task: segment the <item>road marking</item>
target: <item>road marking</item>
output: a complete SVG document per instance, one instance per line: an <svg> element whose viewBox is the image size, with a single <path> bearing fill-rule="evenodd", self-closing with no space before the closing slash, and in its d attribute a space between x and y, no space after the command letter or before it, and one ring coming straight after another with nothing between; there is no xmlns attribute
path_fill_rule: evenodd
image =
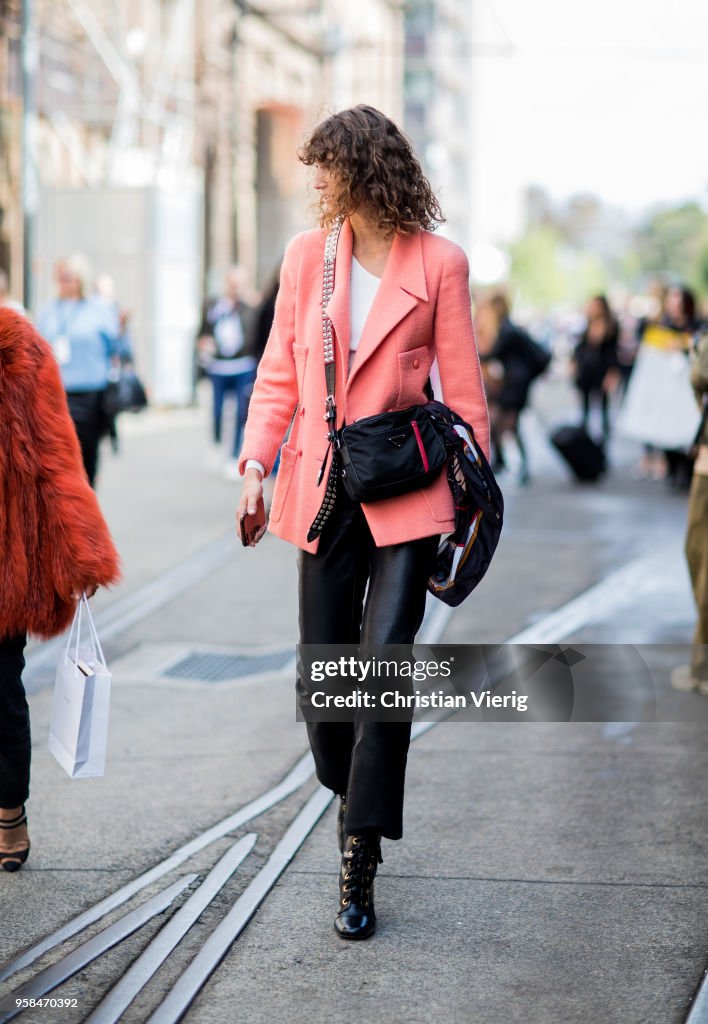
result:
<svg viewBox="0 0 708 1024"><path fill-rule="evenodd" d="M293 821L265 864L214 931L155 1012L148 1019L147 1024L173 1024L181 1018L193 1000L227 953L329 806L333 798L331 791L321 788L308 801Z"/></svg>
<svg viewBox="0 0 708 1024"><path fill-rule="evenodd" d="M695 998L692 1003L685 1024L708 1024L708 973L704 973L704 975Z"/></svg>
<svg viewBox="0 0 708 1024"><path fill-rule="evenodd" d="M86 1020L85 1024L117 1024L124 1012L142 989L153 976L230 878L253 848L257 837L253 832L235 843L214 866L196 891L160 931L114 987Z"/></svg>
<svg viewBox="0 0 708 1024"><path fill-rule="evenodd" d="M654 551L637 558L592 586L570 601L520 632L505 642L511 644L550 644L560 642L584 626L607 617L619 608L636 599L640 594L656 588L660 583L666 564L666 556Z"/></svg>
<svg viewBox="0 0 708 1024"><path fill-rule="evenodd" d="M143 904L51 966L42 971L29 981L2 999L3 1005L15 1000L27 998L40 998L75 974L88 964L133 933L154 917L164 912L181 893L198 878L198 874L188 874ZM0 1022L10 1021L22 1011L22 1007L14 1007L0 1015Z"/></svg>
<svg viewBox="0 0 708 1024"><path fill-rule="evenodd" d="M284 779L269 791L254 800L178 849L173 854L85 912L76 917L12 961L0 971L0 983L32 963L41 955L84 929L130 899L141 890L177 867L193 855L230 832L244 825L296 791L311 778L314 771L312 756L308 751L297 763Z"/></svg>

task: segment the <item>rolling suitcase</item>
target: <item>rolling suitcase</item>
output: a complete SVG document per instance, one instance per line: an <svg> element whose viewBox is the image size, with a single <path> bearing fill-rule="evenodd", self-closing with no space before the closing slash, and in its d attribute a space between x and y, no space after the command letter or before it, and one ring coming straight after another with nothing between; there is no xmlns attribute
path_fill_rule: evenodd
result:
<svg viewBox="0 0 708 1024"><path fill-rule="evenodd" d="M591 438L585 429L581 426L562 426L553 431L550 438L552 444L567 463L577 479L581 481L595 481L606 471L606 460L603 447Z"/></svg>

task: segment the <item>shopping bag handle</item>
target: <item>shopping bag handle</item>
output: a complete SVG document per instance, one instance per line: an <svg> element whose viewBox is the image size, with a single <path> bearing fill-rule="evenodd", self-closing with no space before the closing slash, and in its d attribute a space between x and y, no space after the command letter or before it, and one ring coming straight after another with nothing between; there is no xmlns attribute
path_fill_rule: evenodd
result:
<svg viewBox="0 0 708 1024"><path fill-rule="evenodd" d="M80 644L81 618L82 610L82 600L80 599L77 605L68 638L64 653L64 664L68 662L74 630L77 629L77 633L75 651L74 662L78 661L78 651Z"/></svg>
<svg viewBox="0 0 708 1024"><path fill-rule="evenodd" d="M77 605L77 607L70 631L65 650L65 663L67 663L75 628L76 628L76 640L74 661L78 661L78 656L80 644L82 612L85 607L89 628L89 632L95 653L99 656L102 664L106 664L102 648L97 632L88 601L86 592L84 591Z"/></svg>
<svg viewBox="0 0 708 1024"><path fill-rule="evenodd" d="M105 666L106 662L101 643L96 629L95 624L85 591L82 596L81 601L85 606L89 628L96 652L100 657L101 664Z"/></svg>

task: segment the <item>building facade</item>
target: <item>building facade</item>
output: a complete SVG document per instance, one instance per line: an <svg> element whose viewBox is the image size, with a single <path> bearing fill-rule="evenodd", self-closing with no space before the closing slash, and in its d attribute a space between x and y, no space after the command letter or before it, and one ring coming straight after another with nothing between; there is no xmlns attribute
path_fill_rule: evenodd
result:
<svg viewBox="0 0 708 1024"><path fill-rule="evenodd" d="M23 0L0 0L0 266L10 271L13 292L23 290L23 267L30 266L34 308L50 295L54 260L80 248L93 260L94 271L113 275L120 303L132 311L136 345L147 379L164 401L182 401L188 389L175 383L160 391L165 366L180 362L186 374L188 340L194 333L202 295L219 287L224 272L234 261L243 264L253 290L267 284L291 235L312 222L306 185L307 174L295 155L306 133L326 112L359 102L370 102L400 119L403 114L403 13L396 0L361 0L355 8L344 0L79 0ZM36 216L27 220L29 192L22 187L35 175L37 190ZM21 69L23 52L37 58L23 84ZM183 326L178 340L174 320L178 308ZM23 262L23 235L31 260ZM23 147L23 112L25 133L32 143Z"/></svg>
<svg viewBox="0 0 708 1024"><path fill-rule="evenodd" d="M447 222L443 231L466 248L469 244L470 224L469 202L471 163L471 142L469 90L470 86L471 24L470 4L452 0L409 0L405 9L405 123L407 131L441 203Z"/></svg>

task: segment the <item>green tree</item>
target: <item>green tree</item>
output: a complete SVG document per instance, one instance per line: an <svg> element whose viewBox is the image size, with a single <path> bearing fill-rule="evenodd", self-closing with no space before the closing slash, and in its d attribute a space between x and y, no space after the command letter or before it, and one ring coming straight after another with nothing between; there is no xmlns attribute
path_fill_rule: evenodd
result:
<svg viewBox="0 0 708 1024"><path fill-rule="evenodd" d="M541 225L531 228L516 242L510 248L511 264L510 273L510 282L517 299L524 304L546 309L563 303L566 298L565 290L566 276L563 269L561 251L561 239L557 230L551 226Z"/></svg>
<svg viewBox="0 0 708 1024"><path fill-rule="evenodd" d="M671 276L689 284L703 294L708 293L708 216L696 202L688 202L677 206L662 209L652 214L640 228L637 235L637 252L639 268L645 275L662 274Z"/></svg>
<svg viewBox="0 0 708 1024"><path fill-rule="evenodd" d="M559 306L582 306L591 295L606 291L608 283L608 273L600 257L595 253L569 246L555 227L548 225L539 225L530 228L510 249L511 260L510 283L518 301L544 312Z"/></svg>

